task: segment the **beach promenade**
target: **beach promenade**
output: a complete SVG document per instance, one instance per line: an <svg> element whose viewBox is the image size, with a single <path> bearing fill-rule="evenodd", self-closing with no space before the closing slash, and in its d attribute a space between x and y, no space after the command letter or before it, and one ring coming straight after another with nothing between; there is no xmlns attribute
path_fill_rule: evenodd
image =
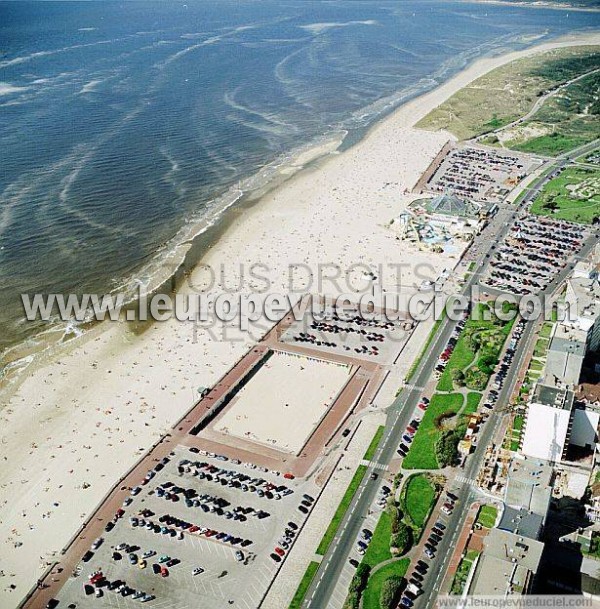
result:
<svg viewBox="0 0 600 609"><path fill-rule="evenodd" d="M210 328L172 321L156 324L137 335L122 323L104 324L83 337L57 347L53 353L30 367L25 375L1 389L0 543L4 576L0 578L0 607L14 608L51 563L64 560L61 573L53 573L44 595L50 597L74 568L82 549L89 545L141 475L177 445L196 447L194 436L188 433L243 373L273 345L272 324L263 320L251 324L249 332L220 321ZM489 70L527 54L558 46L600 42L600 36L595 35L545 43L532 49L480 60L434 91L406 104L373 128L362 141L345 152L330 154L316 166L301 172L265 196L263 200L237 220L203 259L204 264L225 268L225 277L238 278L240 264L265 263L274 292L286 293L289 267L298 263L314 269L325 263L345 268L353 264L374 265L398 262L406 264L402 280L413 289L421 283L416 268L425 264L433 275L458 264L462 251L433 256L413 245L398 241L385 226L415 198L408 193L451 136L446 133L428 133L412 128L417 121L456 91ZM297 476L304 476L332 435L339 434L353 395L370 402L383 380L383 367L350 357L346 363L359 368L349 393L331 408L326 425L319 426L292 466ZM281 468L281 459L268 447L252 450L239 446L239 460L250 460L269 468ZM198 269L180 289L191 294L202 275ZM117 481L119 490L97 511L99 504ZM396 290L394 281L382 276L383 289ZM306 356L324 354L299 346L294 349ZM200 387L212 388L208 395L198 402ZM76 534L65 560L60 552ZM250 282L241 289L248 294L256 287ZM334 285L325 286L321 293L335 293Z"/></svg>

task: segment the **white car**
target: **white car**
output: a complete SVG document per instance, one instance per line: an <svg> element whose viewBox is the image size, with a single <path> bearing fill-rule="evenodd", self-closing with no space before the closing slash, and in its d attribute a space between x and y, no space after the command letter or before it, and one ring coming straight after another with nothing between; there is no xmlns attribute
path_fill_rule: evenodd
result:
<svg viewBox="0 0 600 609"><path fill-rule="evenodd" d="M197 567L193 569L192 574L194 576L198 575L204 572L204 569L201 567Z"/></svg>
<svg viewBox="0 0 600 609"><path fill-rule="evenodd" d="M92 551L93 550L97 550L102 544L104 540L101 536L100 538L96 539L91 546Z"/></svg>

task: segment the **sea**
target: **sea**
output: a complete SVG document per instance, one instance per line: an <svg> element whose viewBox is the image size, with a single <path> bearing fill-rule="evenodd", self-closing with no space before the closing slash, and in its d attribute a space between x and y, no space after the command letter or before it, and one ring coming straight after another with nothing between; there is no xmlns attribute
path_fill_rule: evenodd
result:
<svg viewBox="0 0 600 609"><path fill-rule="evenodd" d="M492 4L419 0L385 1L250 0L124 1L0 1L0 352L5 358L17 348L42 346L49 331L67 338L80 332L71 322L26 323L20 294L133 292L136 286L157 286L176 271L193 250L201 256L202 235L215 226L251 192L264 187L299 153L332 141L356 142L369 126L403 102L442 83L477 58L523 48L565 34L599 27L599 13Z"/></svg>

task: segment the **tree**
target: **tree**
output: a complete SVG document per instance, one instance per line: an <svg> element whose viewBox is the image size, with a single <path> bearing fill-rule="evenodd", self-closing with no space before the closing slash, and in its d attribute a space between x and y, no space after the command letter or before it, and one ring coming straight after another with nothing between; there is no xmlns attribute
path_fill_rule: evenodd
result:
<svg viewBox="0 0 600 609"><path fill-rule="evenodd" d="M391 609L395 606L401 590L403 586L403 579L398 576L391 576L383 582L379 602L381 609Z"/></svg>
<svg viewBox="0 0 600 609"><path fill-rule="evenodd" d="M401 514L400 510L397 505L393 502L389 502L387 506L387 512L390 518L391 522L391 527L392 533L396 533L401 523L402 514Z"/></svg>
<svg viewBox="0 0 600 609"><path fill-rule="evenodd" d="M479 358L477 365L479 369L483 372L488 375L492 374L493 370L497 363L497 359L494 355L486 354Z"/></svg>
<svg viewBox="0 0 600 609"><path fill-rule="evenodd" d="M461 438L455 430L449 430L442 433L435 446L435 450L436 458L440 467L444 467L455 464L458 459L458 454L457 445Z"/></svg>
<svg viewBox="0 0 600 609"><path fill-rule="evenodd" d="M452 379L454 383L460 387L463 387L465 384L465 376L464 372L460 369L453 369L451 373Z"/></svg>
<svg viewBox="0 0 600 609"><path fill-rule="evenodd" d="M394 551L394 553L400 555L406 553L412 545L412 530L407 524L401 521L398 526L397 531L393 533L390 542L390 546Z"/></svg>
<svg viewBox="0 0 600 609"><path fill-rule="evenodd" d="M367 584L371 569L367 564L361 563L358 567L350 583L348 596L344 605L344 609L359 609L361 596Z"/></svg>

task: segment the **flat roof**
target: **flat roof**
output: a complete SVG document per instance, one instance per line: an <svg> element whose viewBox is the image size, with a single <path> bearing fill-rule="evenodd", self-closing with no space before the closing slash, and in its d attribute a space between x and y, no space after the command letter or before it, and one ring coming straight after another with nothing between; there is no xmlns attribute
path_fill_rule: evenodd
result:
<svg viewBox="0 0 600 609"><path fill-rule="evenodd" d="M537 383L532 397L530 402L561 409L571 411L573 406L574 396L573 392L565 388L546 385L542 383Z"/></svg>
<svg viewBox="0 0 600 609"><path fill-rule="evenodd" d="M552 491L551 484L553 469L548 461L522 456L517 456L512 459L509 468L505 493L505 503L510 506L518 508L522 507L545 518L547 513Z"/></svg>
<svg viewBox="0 0 600 609"><path fill-rule="evenodd" d="M571 414L571 409L567 410L534 402L528 405L526 424L521 451L528 456L553 462L560 461L567 441L567 436Z"/></svg>
<svg viewBox="0 0 600 609"><path fill-rule="evenodd" d="M493 595L520 594L524 592L527 585L530 574L537 571L544 546L541 542L499 529L491 529L489 533L484 539L484 550L479 560L470 593L480 595Z"/></svg>
<svg viewBox="0 0 600 609"><path fill-rule="evenodd" d="M514 508L509 506L505 506L500 522L497 528L507 531L532 539L538 539L541 533L543 522L542 516L524 508Z"/></svg>
<svg viewBox="0 0 600 609"><path fill-rule="evenodd" d="M550 341L544 373L544 383L550 385L561 385L563 384L573 386L577 384L580 378L587 345L579 339L576 334L571 332L561 324L559 324L552 339Z"/></svg>
<svg viewBox="0 0 600 609"><path fill-rule="evenodd" d="M571 277L567 283L568 287L577 299L577 311L578 317L585 317L590 319L594 319L600 315L600 283L597 277L583 277L580 275ZM594 267L590 264L590 271L594 272Z"/></svg>

